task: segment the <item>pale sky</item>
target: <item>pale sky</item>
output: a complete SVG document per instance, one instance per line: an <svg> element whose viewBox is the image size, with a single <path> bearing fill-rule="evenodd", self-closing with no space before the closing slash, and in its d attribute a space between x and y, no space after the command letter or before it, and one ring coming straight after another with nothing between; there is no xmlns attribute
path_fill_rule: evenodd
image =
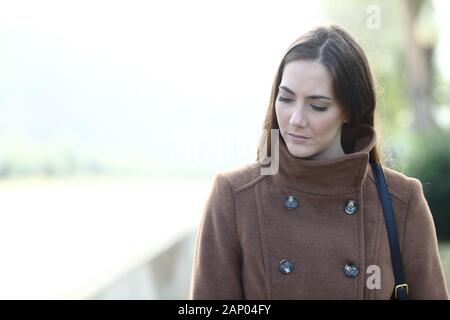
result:
<svg viewBox="0 0 450 320"><path fill-rule="evenodd" d="M138 156L147 150L163 150L169 144L171 158L187 157L197 164L208 159L224 164L224 158L228 157L227 163L243 163L253 160L255 143L258 138L276 69L286 48L305 31L321 23L319 3L314 1L165 1L161 2L139 1L16 1L2 1L0 7L0 28L3 45L0 51L0 66L3 70L3 82L12 90L0 101L1 131L4 143L13 135L14 141L30 139L65 144L60 140L69 140L87 147L90 141L97 141L105 150L123 148L123 153ZM217 143L230 146L218 153ZM186 137L195 137L189 146L186 142ZM200 153L192 154L191 149L201 149ZM169 157L163 155L158 158L164 162ZM34 109L32 117L24 111Z"/></svg>

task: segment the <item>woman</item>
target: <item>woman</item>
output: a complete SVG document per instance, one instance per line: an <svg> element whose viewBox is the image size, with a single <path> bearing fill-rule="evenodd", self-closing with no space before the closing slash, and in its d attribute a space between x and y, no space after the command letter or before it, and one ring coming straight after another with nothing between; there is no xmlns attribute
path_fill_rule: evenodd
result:
<svg viewBox="0 0 450 320"><path fill-rule="evenodd" d="M279 144L269 133L262 139L258 154L270 149L270 157L258 157L256 162L234 171L218 174L205 209L197 237L189 299L391 299L394 291L394 278L386 226L371 163L381 163L374 121L376 101L373 82L367 59L362 49L350 35L340 27L332 25L315 29L300 37L289 47L278 69L264 126L265 129L279 129ZM404 272L410 299L448 299L446 283L439 255L434 223L419 180L385 167L384 171L397 224L397 230ZM270 158L270 173L262 172Z"/></svg>

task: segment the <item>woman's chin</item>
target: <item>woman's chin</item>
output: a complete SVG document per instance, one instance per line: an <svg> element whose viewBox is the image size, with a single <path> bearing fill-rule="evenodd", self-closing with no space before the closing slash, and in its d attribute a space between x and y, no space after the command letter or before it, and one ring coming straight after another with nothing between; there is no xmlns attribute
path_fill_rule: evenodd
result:
<svg viewBox="0 0 450 320"><path fill-rule="evenodd" d="M305 158L305 159L309 158L314 155L314 152L312 152L310 147L300 146L296 144L290 144L290 142L287 146L290 153L294 156L300 158Z"/></svg>

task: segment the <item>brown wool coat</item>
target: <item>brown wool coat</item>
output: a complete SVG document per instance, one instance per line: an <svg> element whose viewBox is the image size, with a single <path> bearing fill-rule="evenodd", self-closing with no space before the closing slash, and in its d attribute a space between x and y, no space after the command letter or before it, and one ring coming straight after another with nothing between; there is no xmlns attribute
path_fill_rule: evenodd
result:
<svg viewBox="0 0 450 320"><path fill-rule="evenodd" d="M369 152L376 143L376 134L371 127L361 126L354 137L346 137L352 145L352 152L334 160L314 161L301 159L291 155L280 137L280 152L279 171L274 175L261 175L257 162L241 168L217 175L198 230L189 299L390 299L394 286L394 281L388 239L382 209L369 159ZM447 288L439 254L434 223L420 181L383 166L395 215L406 280L409 286L410 299L448 299ZM368 288L367 283L372 273L370 265L379 266L380 287ZM298 207L288 211L283 202L286 196L295 196L298 201ZM354 200L358 206L357 212L351 215L343 211L347 200ZM344 265L354 263L359 271L353 279L344 273ZM292 272L287 274L280 272L280 260L289 260L293 266Z"/></svg>

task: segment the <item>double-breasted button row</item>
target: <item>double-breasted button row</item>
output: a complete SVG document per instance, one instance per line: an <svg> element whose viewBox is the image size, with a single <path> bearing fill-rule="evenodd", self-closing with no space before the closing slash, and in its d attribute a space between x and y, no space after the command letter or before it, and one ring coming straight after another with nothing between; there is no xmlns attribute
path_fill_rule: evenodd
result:
<svg viewBox="0 0 450 320"><path fill-rule="evenodd" d="M294 264L290 261L286 259L284 259L280 261L279 266L279 270L282 274L286 274L287 275L292 273L294 269ZM359 271L357 266L353 263L347 263L343 268L344 273L347 277L352 278L356 277Z"/></svg>
<svg viewBox="0 0 450 320"><path fill-rule="evenodd" d="M286 196L283 200L283 204L287 210L292 210L299 206L299 202L295 196L289 195L291 196ZM344 208L344 212L350 215L352 215L356 213L359 207L356 201L354 200L346 200L343 207Z"/></svg>

